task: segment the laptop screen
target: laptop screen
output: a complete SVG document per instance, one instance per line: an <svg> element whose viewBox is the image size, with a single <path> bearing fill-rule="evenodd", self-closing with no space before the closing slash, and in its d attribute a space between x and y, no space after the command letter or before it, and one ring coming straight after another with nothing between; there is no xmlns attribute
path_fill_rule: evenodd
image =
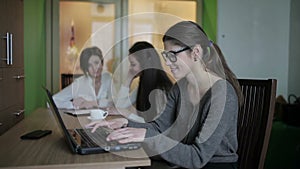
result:
<svg viewBox="0 0 300 169"><path fill-rule="evenodd" d="M59 125L59 127L61 130L61 134L63 134L67 142L67 143L71 149L74 154L76 152L75 147L76 147L75 144L71 138L70 134L67 129L66 126L65 126L60 114L59 115L59 111L55 104L51 93L48 89L44 88L47 94L48 99L50 103L50 108L52 112L52 113L56 114L54 115L56 120Z"/></svg>

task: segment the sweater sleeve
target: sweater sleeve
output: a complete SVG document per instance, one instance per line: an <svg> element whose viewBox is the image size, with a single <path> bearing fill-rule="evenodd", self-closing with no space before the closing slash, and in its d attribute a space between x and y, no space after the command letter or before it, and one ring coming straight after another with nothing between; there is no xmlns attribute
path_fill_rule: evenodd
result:
<svg viewBox="0 0 300 169"><path fill-rule="evenodd" d="M171 138L163 132L168 130L165 128L161 131L161 126L154 122L149 127L149 124L144 126L147 130L146 134L146 138L144 142L146 152L151 156L158 155L163 159L170 163L187 168L200 168L204 166L209 162L236 162L237 158L235 151L236 151L236 125L238 106L237 97L231 85L227 90L221 89L217 87L214 90L210 99L205 103L203 111L207 111L207 117L205 122L202 127L198 132L193 140L192 144L185 144L178 140ZM170 114L170 111L164 112L166 114ZM177 128L177 132L180 132L180 128ZM169 117L166 115L162 116L165 117ZM168 124L166 127L172 125ZM167 122L171 122L169 119Z"/></svg>

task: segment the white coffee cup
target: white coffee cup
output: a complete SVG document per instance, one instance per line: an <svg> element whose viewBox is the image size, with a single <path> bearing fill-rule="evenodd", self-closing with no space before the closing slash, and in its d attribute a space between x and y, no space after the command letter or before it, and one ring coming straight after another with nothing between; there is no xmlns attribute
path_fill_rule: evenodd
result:
<svg viewBox="0 0 300 169"><path fill-rule="evenodd" d="M96 120L105 119L107 117L108 113L109 112L99 109L92 109L94 110L90 110L90 119L92 120Z"/></svg>

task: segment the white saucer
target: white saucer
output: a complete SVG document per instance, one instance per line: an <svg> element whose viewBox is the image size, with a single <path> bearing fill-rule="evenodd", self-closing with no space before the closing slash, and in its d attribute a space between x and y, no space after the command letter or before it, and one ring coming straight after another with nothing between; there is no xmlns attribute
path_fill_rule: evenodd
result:
<svg viewBox="0 0 300 169"><path fill-rule="evenodd" d="M99 119L95 118L93 118L90 116L87 117L87 118L93 121L100 120L104 120L100 118Z"/></svg>

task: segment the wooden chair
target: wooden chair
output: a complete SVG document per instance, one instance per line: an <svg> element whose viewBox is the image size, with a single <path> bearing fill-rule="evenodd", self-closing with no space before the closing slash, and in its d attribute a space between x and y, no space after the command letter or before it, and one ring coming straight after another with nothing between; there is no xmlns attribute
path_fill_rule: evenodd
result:
<svg viewBox="0 0 300 169"><path fill-rule="evenodd" d="M244 103L239 112L238 121L238 141L239 169L263 169L269 141L270 134L272 126L273 117L275 104L276 90L277 81L274 79L261 80L243 79L238 79L244 96Z"/></svg>
<svg viewBox="0 0 300 169"><path fill-rule="evenodd" d="M83 74L61 74L61 89L65 88L67 86L72 83L75 78L77 78Z"/></svg>

